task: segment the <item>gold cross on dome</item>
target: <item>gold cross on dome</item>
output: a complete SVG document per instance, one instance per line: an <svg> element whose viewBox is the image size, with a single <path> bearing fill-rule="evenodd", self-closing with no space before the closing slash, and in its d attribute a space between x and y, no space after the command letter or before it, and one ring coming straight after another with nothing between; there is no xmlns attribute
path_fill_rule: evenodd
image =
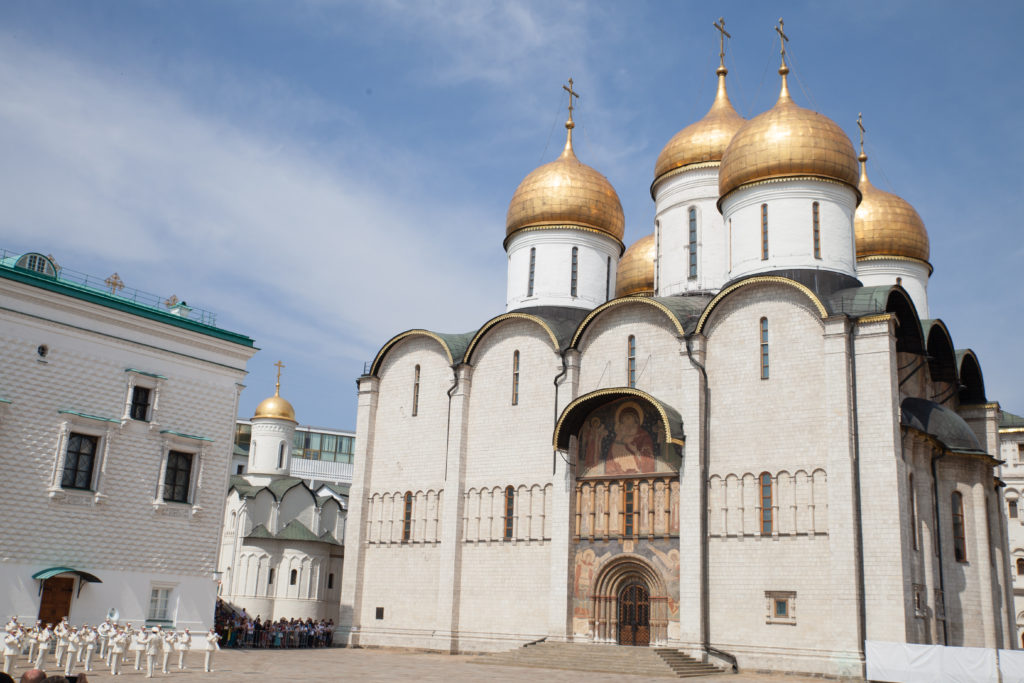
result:
<svg viewBox="0 0 1024 683"><path fill-rule="evenodd" d="M277 368L276 387L275 394L279 394L280 382L281 370L286 366L279 360L273 365Z"/></svg>
<svg viewBox="0 0 1024 683"><path fill-rule="evenodd" d="M784 32L784 23L782 18L780 17L778 24L775 28L775 30L779 35L781 48L780 52L783 65L785 65L786 49L786 43L789 39Z"/></svg>
<svg viewBox="0 0 1024 683"><path fill-rule="evenodd" d="M574 108L573 97L579 99L579 94L573 90L573 79L570 77L568 80L568 86L564 85L561 87L569 93L569 104L568 108L570 121L572 118L572 113Z"/></svg>
<svg viewBox="0 0 1024 683"><path fill-rule="evenodd" d="M864 135L866 131L862 121L862 113L858 113L857 124L860 131L860 149L862 156L864 153Z"/></svg>
<svg viewBox="0 0 1024 683"><path fill-rule="evenodd" d="M731 35L724 29L724 18L720 17L717 23L712 24L720 33L720 65L724 67L724 38L731 38Z"/></svg>
<svg viewBox="0 0 1024 683"><path fill-rule="evenodd" d="M120 290L124 289L124 283L116 272L103 281L110 288L111 294L116 294Z"/></svg>

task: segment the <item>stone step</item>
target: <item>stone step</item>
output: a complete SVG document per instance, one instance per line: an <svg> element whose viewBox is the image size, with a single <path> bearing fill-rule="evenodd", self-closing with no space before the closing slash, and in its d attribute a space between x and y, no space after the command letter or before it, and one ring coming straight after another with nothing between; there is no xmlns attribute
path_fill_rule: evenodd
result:
<svg viewBox="0 0 1024 683"><path fill-rule="evenodd" d="M580 643L554 643L542 642L524 646L515 650L481 656L481 663L500 665L627 674L655 677L692 677L723 673L722 669L700 662L678 651L667 648L633 647L604 644Z"/></svg>

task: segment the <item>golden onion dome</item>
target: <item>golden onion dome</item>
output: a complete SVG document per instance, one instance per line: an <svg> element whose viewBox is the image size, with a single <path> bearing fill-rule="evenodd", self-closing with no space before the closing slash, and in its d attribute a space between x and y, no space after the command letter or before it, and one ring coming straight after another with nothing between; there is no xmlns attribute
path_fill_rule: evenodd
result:
<svg viewBox="0 0 1024 683"><path fill-rule="evenodd" d="M624 215L618 195L608 180L596 170L580 162L575 155L572 146L572 130L574 126L571 116L566 123L567 138L563 153L554 161L540 166L525 177L514 193L507 214L507 237L520 230L548 227L574 227L593 230L609 235L621 243L624 233Z"/></svg>
<svg viewBox="0 0 1024 683"><path fill-rule="evenodd" d="M252 419L257 419L264 418L286 420L297 423L293 406L285 399L279 395L279 381L276 386L274 396L266 398L258 404Z"/></svg>
<svg viewBox="0 0 1024 683"><path fill-rule="evenodd" d="M703 118L676 133L663 148L657 159L654 173L655 183L664 175L676 169L696 163L720 162L725 150L734 136L746 121L734 109L729 99L726 89L725 78L728 72L724 66L719 66L716 72L718 76L718 90L711 108Z"/></svg>
<svg viewBox="0 0 1024 683"><path fill-rule="evenodd" d="M923 221L918 213L908 202L896 195L874 187L868 179L866 171L867 156L862 152L858 158L861 164L860 188L862 199L855 213L854 223L857 258L862 259L874 256L895 256L920 260L927 263L930 255L929 237Z"/></svg>
<svg viewBox="0 0 1024 683"><path fill-rule="evenodd" d="M620 258L617 266L615 296L619 297L632 295L653 296L654 292L655 261L656 253L655 237L653 233L642 238L629 247Z"/></svg>
<svg viewBox="0 0 1024 683"><path fill-rule="evenodd" d="M780 96L773 108L750 120L735 135L723 155L719 172L719 193L721 198L742 185L769 179L792 177L815 177L839 182L856 189L858 178L857 158L851 141L838 125L822 114L797 106L790 97L786 77L789 70L784 63L779 72L782 77Z"/></svg>

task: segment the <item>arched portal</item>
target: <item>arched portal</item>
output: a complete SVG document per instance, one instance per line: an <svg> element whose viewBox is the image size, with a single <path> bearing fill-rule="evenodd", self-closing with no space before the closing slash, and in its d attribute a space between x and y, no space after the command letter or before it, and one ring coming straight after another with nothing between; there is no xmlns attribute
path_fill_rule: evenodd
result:
<svg viewBox="0 0 1024 683"><path fill-rule="evenodd" d="M632 554L622 554L610 559L600 571L594 585L591 626L595 641L644 646L663 643L667 640L667 627L669 619L668 595L663 577L642 557Z"/></svg>

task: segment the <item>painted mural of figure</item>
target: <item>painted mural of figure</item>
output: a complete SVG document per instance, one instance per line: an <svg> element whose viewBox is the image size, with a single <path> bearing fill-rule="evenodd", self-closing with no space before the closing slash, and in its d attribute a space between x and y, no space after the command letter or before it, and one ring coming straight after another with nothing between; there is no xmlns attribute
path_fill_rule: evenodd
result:
<svg viewBox="0 0 1024 683"><path fill-rule="evenodd" d="M574 586L574 595L576 599L583 600L588 597L592 583L596 564L596 557L594 551L588 548L578 555L576 560Z"/></svg>
<svg viewBox="0 0 1024 683"><path fill-rule="evenodd" d="M599 466L603 459L602 444L608 432L598 416L592 416L585 425L581 433L581 448L585 471L589 471Z"/></svg>
<svg viewBox="0 0 1024 683"><path fill-rule="evenodd" d="M641 428L643 420L643 412L636 403L629 402L622 405L616 413L615 438L609 450L605 468L605 474L630 474L651 473L655 472L654 443L647 431Z"/></svg>

